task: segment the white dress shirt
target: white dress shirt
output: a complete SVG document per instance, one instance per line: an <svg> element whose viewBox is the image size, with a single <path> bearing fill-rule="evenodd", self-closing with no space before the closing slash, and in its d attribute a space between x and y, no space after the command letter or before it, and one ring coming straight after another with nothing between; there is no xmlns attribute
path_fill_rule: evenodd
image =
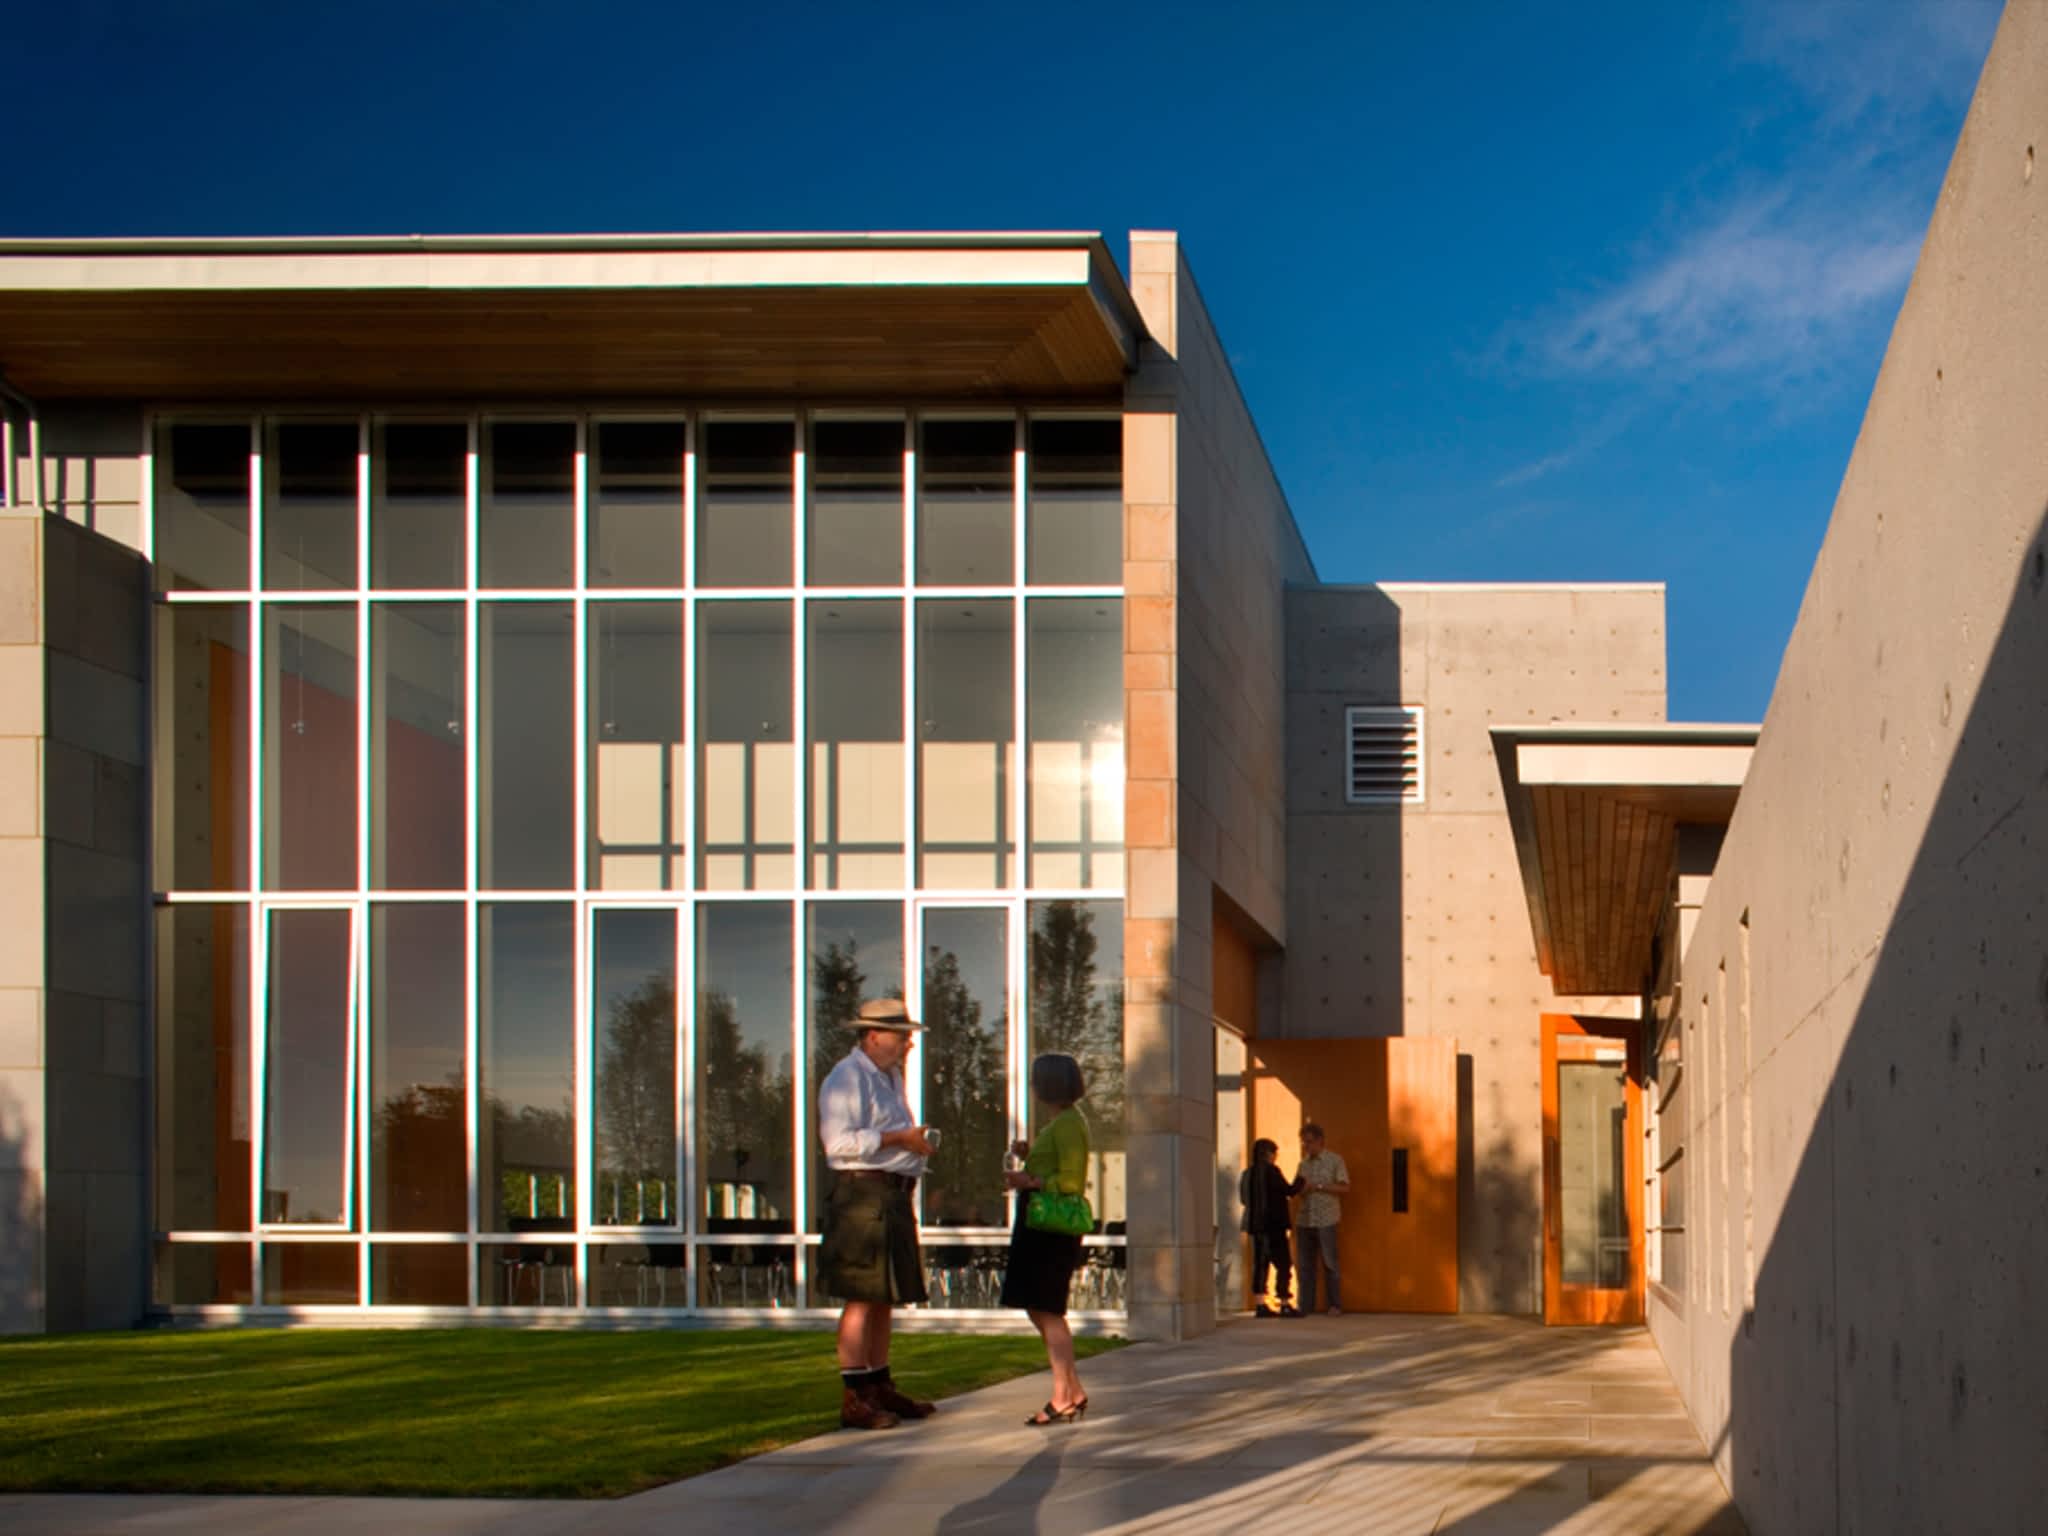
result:
<svg viewBox="0 0 2048 1536"><path fill-rule="evenodd" d="M818 1105L819 1130L828 1165L835 1169L875 1169L913 1177L923 1174L926 1160L904 1147L881 1147L883 1133L913 1128L916 1122L910 1110L900 1072L885 1073L858 1045L834 1066L820 1087Z"/></svg>

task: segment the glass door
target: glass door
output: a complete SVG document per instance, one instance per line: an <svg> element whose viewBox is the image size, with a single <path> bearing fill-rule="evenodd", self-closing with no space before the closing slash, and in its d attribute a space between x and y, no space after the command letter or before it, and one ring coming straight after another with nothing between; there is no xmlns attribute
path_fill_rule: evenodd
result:
<svg viewBox="0 0 2048 1536"><path fill-rule="evenodd" d="M1601 1021L1546 1014L1543 1019L1545 1217L1544 1221L1545 1321L1551 1324L1640 1322L1643 1316L1640 1051L1634 1021Z"/></svg>

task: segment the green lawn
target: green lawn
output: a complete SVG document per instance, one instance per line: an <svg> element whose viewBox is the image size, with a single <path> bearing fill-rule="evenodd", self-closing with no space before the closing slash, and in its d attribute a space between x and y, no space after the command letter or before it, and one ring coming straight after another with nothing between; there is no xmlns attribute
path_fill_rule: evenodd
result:
<svg viewBox="0 0 2048 1536"><path fill-rule="evenodd" d="M0 1341L0 1491L55 1490L554 1496L621 1496L835 1428L838 1397L831 1336L813 1331L591 1333L468 1329L437 1331L261 1331L95 1335ZM1044 1367L1043 1347L1036 1338L927 1335L899 1336L891 1353L899 1384L939 1399ZM1076 1340L1084 1357L1116 1346L1116 1340Z"/></svg>

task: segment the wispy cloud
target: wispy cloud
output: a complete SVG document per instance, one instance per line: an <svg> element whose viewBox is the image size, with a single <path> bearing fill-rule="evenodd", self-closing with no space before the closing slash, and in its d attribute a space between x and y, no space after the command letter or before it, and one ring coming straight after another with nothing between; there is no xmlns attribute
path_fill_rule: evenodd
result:
<svg viewBox="0 0 2048 1536"><path fill-rule="evenodd" d="M1775 1L1753 7L1743 38L1748 52L1797 87L1814 122L1802 145L1767 184L1750 183L1682 210L1669 227L1641 243L1639 258L1610 282L1568 298L1502 343L1501 355L1516 367L1551 376L1688 384L1739 374L1750 389L1776 390L1822 383L1871 326L1888 316L1912 275L1932 194L1961 110L1996 25L1997 0L1929 0L1876 6L1842 0ZM1571 456L1560 452L1511 473L1525 482L1562 467Z"/></svg>
<svg viewBox="0 0 2048 1536"><path fill-rule="evenodd" d="M1904 209L1816 207L1782 191L1727 208L1616 285L1555 317L1534 337L1533 360L1549 372L1628 374L1655 372L1685 378L1740 372L1791 380L1825 371L1841 337L1896 301L1916 262L1921 230Z"/></svg>
<svg viewBox="0 0 2048 1536"><path fill-rule="evenodd" d="M1577 433L1565 446L1506 472L1492 482L1494 490L1506 490L1525 486L1570 468L1620 434L1638 414L1638 407L1631 403L1610 410L1589 427Z"/></svg>

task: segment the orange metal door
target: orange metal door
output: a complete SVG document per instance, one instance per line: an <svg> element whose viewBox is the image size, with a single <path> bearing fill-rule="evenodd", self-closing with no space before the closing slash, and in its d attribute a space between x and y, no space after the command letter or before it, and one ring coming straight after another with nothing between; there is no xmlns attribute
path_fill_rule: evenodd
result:
<svg viewBox="0 0 2048 1536"><path fill-rule="evenodd" d="M1349 1171L1351 1192L1342 1198L1339 1246L1344 1304L1348 1310L1451 1313L1458 1311L1456 1042L1447 1039L1373 1038L1249 1041L1252 1135L1278 1142L1280 1167L1291 1177L1299 1157L1299 1128L1306 1119L1319 1123Z"/></svg>
<svg viewBox="0 0 2048 1536"><path fill-rule="evenodd" d="M1604 1021L1545 1014L1541 1018L1544 1187L1544 1313L1546 1324L1636 1324L1644 1319L1644 1263L1642 1207L1642 1073L1639 1029L1634 1021Z"/></svg>

